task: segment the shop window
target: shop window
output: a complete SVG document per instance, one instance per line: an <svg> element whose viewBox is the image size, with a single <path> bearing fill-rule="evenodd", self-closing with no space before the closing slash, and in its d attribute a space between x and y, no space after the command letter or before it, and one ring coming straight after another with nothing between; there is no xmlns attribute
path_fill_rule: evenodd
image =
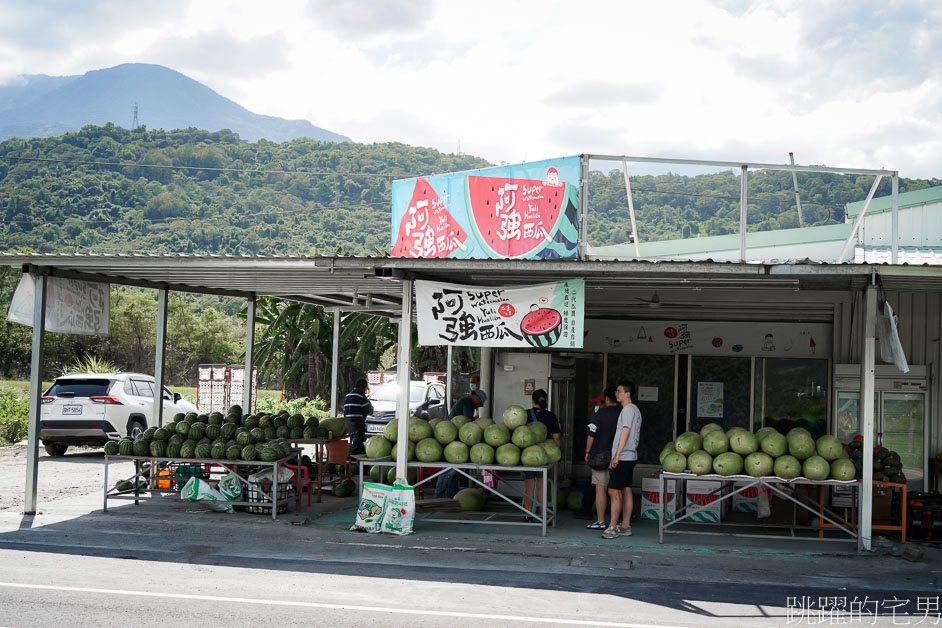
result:
<svg viewBox="0 0 942 628"><path fill-rule="evenodd" d="M829 368L827 359L756 358L755 373L755 428L770 426L784 434L794 427L802 427L808 430L815 439L827 433L827 409L829 390ZM851 412L851 406L844 409Z"/></svg>
<svg viewBox="0 0 942 628"><path fill-rule="evenodd" d="M675 356L608 354L607 385L614 386L624 380L632 381L636 386L636 393L634 401L642 415L642 424L639 447L639 464L659 464L658 457L665 444L674 439L674 380Z"/></svg>
<svg viewBox="0 0 942 628"><path fill-rule="evenodd" d="M692 356L691 388L688 392L690 412L690 431L698 431L705 425L711 423L719 424L726 430L736 426L750 429L750 407L751 359L747 357L720 357Z"/></svg>

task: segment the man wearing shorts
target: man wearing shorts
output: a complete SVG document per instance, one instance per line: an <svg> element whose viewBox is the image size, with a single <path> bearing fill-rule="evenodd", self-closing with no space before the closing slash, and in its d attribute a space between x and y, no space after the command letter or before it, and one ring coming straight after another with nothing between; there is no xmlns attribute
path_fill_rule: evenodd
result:
<svg viewBox="0 0 942 628"><path fill-rule="evenodd" d="M616 427L621 408L616 399L616 390L615 386L610 386L598 397L592 400L598 407L588 427L588 432L585 459L589 461L590 457L604 453L608 455L611 451ZM606 530L605 515L607 504L607 490L609 479L609 468L603 469L591 469L591 481L595 488L595 504L597 519L594 523L590 523L586 527L593 530Z"/></svg>
<svg viewBox="0 0 942 628"><path fill-rule="evenodd" d="M603 533L602 538L611 539L632 534L630 524L633 507L632 482L633 471L637 460L637 449L639 441L642 418L639 408L632 402L635 391L635 383L625 380L616 387L616 399L622 407L617 422L612 450L612 460L609 466L609 476L608 493L611 504L611 513L609 525Z"/></svg>

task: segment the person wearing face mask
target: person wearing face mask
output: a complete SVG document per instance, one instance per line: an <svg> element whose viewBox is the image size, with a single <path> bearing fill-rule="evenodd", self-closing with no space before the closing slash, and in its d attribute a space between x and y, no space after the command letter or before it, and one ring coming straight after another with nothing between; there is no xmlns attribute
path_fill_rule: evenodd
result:
<svg viewBox="0 0 942 628"><path fill-rule="evenodd" d="M561 446L559 420L553 412L547 409L547 392L539 388L532 395L532 406L528 413L528 423L539 421L547 427L547 432L557 446ZM543 502L542 483L537 488L537 481L533 478L527 478L525 482L525 496L523 502L524 507L529 511L533 512L533 495L538 488L537 501ZM533 521L533 517L527 516L526 521Z"/></svg>

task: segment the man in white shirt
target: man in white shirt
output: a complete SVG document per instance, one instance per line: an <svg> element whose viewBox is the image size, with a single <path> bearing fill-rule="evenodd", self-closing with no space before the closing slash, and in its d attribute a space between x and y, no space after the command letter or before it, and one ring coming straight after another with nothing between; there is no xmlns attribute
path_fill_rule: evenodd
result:
<svg viewBox="0 0 942 628"><path fill-rule="evenodd" d="M616 387L616 399L622 407L615 430L615 438L612 445L612 458L609 468L608 492L611 508L609 525L603 533L602 538L611 539L632 534L630 524L633 507L632 480L634 468L638 458L637 454L642 418L640 411L633 401L635 386L633 382L625 380Z"/></svg>

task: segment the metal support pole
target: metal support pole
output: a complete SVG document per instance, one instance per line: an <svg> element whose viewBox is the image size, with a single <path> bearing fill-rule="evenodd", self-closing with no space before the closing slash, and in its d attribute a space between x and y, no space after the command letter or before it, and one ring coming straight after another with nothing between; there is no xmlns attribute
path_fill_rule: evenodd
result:
<svg viewBox="0 0 942 628"><path fill-rule="evenodd" d="M793 184L795 195L795 199L798 215L799 228L804 226L803 221L800 197L797 181L797 173L793 169L791 173L792 174ZM793 152L789 152L789 156L791 165L795 164Z"/></svg>
<svg viewBox="0 0 942 628"><path fill-rule="evenodd" d="M162 427L163 423L163 403L164 369L166 341L168 303L168 289L160 289L158 293L158 302L155 359L155 365L154 376L155 380L153 404L153 424Z"/></svg>
<svg viewBox="0 0 942 628"><path fill-rule="evenodd" d="M246 414L253 413L253 406L254 402L253 395L254 369L254 348L256 313L256 295L252 294L247 300L246 335L245 365L244 369L243 388L243 412Z"/></svg>
<svg viewBox="0 0 942 628"><path fill-rule="evenodd" d="M398 373L397 377L399 388L397 397L396 414L398 421L396 473L397 480L405 482L407 478L410 409L409 402L411 375L412 326L413 304L413 281L405 278L402 282L402 311L400 319L398 353Z"/></svg>
<svg viewBox="0 0 942 628"><path fill-rule="evenodd" d="M741 165L741 194L740 203L741 207L740 212L740 262L746 262L746 240L747 218L747 196L748 174L748 167L745 165Z"/></svg>
<svg viewBox="0 0 942 628"><path fill-rule="evenodd" d="M578 237L578 255L580 260L586 260L588 246L587 239L587 225L589 170L589 156L583 154L580 158L580 168L581 178L579 190L580 213L580 227Z"/></svg>
<svg viewBox="0 0 942 628"><path fill-rule="evenodd" d="M492 375L493 351L492 347L482 347L480 355L481 356L480 373L480 387L487 394L487 399L479 410L478 414L480 418L491 417L491 411L493 395L493 379Z"/></svg>
<svg viewBox="0 0 942 628"><path fill-rule="evenodd" d="M899 227L899 205L898 201L899 191L899 187L898 174L893 173L891 180L892 210L891 219L891 235L892 239L891 250L891 264L898 264Z"/></svg>
<svg viewBox="0 0 942 628"><path fill-rule="evenodd" d="M628 170L627 161L623 161L622 163L627 196L630 220L636 257L640 258L640 250L639 239L636 224L635 214Z"/></svg>
<svg viewBox="0 0 942 628"><path fill-rule="evenodd" d="M47 277L43 275L34 275L35 280L30 384L28 438L24 514L33 515L36 511L38 487L39 426L41 421L42 369L44 358L44 338L46 311Z"/></svg>
<svg viewBox="0 0 942 628"><path fill-rule="evenodd" d="M448 344L447 349L446 387L446 395L445 402L447 411L450 411L452 404L452 400L453 396L452 392L453 382L453 346Z"/></svg>
<svg viewBox="0 0 942 628"><path fill-rule="evenodd" d="M875 373L875 334L877 299L877 286L870 282L865 290L864 303L863 347L861 361L860 384L860 428L863 439L863 463L860 502L859 530L863 547L867 550L871 550L872 524L872 500L873 462L871 454L874 445L873 440L875 410L874 405Z"/></svg>
<svg viewBox="0 0 942 628"><path fill-rule="evenodd" d="M849 236L845 243L836 262L843 262L846 254L856 236L856 235L879 184L883 175L877 175L872 185L861 211L856 220Z"/></svg>
<svg viewBox="0 0 942 628"><path fill-rule="evenodd" d="M332 347L331 370L330 407L330 417L338 416L338 400L340 341L341 321L342 313L338 310L333 312L333 334Z"/></svg>

